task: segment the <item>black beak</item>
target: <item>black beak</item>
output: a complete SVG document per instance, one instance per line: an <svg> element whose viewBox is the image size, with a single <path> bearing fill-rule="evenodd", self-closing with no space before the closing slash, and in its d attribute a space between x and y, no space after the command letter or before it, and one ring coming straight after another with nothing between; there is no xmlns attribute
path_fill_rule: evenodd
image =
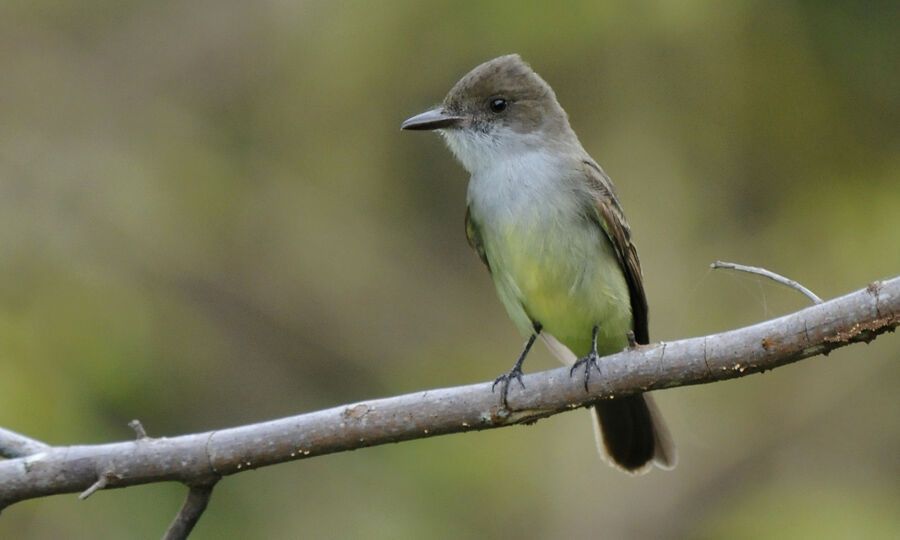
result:
<svg viewBox="0 0 900 540"><path fill-rule="evenodd" d="M429 130L451 128L461 123L464 117L448 114L444 109L439 107L414 116L408 119L401 124L401 129L406 130Z"/></svg>

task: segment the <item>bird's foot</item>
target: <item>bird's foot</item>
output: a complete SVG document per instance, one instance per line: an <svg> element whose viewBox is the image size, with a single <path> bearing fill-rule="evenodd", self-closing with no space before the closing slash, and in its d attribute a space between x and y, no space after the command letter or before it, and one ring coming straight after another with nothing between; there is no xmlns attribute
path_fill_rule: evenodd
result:
<svg viewBox="0 0 900 540"><path fill-rule="evenodd" d="M492 386L492 393L499 383L501 386L501 403L504 408L509 410L507 397L510 383L513 380L517 380L522 388L525 388L522 378L523 373L521 368L525 358L541 330L541 325L538 323L534 323L534 332L529 338L515 364L511 370L495 379Z"/></svg>
<svg viewBox="0 0 900 540"><path fill-rule="evenodd" d="M599 358L597 351L597 345L599 326L594 326L592 333L592 344L591 351L586 355L578 359L572 366L570 370L570 377L574 374L575 370L582 365L585 365L584 376L584 388L587 393L588 389L588 385L592 367L597 369L598 374L602 373L598 362Z"/></svg>
<svg viewBox="0 0 900 540"><path fill-rule="evenodd" d="M492 388L492 392L494 391L498 384L501 385L501 403L504 408L509 409L507 397L510 383L513 380L517 380L520 385L524 390L525 386L522 379L523 373L520 364L517 363L510 371L496 378L493 383Z"/></svg>
<svg viewBox="0 0 900 540"><path fill-rule="evenodd" d="M597 370L598 374L602 373L598 361L600 357L596 351L594 349L586 355L578 359L572 366L570 370L570 378L578 368L584 364L584 375L583 382L585 391L588 391L588 385L591 374L591 369L594 368Z"/></svg>

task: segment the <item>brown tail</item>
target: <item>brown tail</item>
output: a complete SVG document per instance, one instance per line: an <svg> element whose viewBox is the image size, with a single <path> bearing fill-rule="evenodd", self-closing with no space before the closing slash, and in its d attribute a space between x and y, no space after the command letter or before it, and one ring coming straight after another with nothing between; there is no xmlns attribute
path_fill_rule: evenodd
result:
<svg viewBox="0 0 900 540"><path fill-rule="evenodd" d="M670 469L674 467L677 460L675 449L670 435L653 400L648 395L638 395L625 398L608 400L598 403L593 409L596 423L595 429L601 454L614 466L632 474L646 473L652 464L664 469Z"/></svg>

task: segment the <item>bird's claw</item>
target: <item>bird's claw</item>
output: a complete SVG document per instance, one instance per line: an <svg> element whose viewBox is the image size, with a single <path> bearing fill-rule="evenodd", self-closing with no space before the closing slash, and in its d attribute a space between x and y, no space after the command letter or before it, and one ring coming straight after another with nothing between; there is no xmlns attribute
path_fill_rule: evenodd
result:
<svg viewBox="0 0 900 540"><path fill-rule="evenodd" d="M508 372L496 378L492 385L492 393L498 384L501 384L501 401L504 408L509 409L507 397L510 383L511 380L517 380L520 385L524 390L525 386L522 379L523 373L518 366Z"/></svg>
<svg viewBox="0 0 900 540"><path fill-rule="evenodd" d="M572 366L570 370L570 377L573 375L576 369L583 365L585 366L584 375L584 388L587 393L588 389L588 385L592 367L597 370L598 374L602 373L598 362L599 356L595 351L591 351L586 355L578 359Z"/></svg>

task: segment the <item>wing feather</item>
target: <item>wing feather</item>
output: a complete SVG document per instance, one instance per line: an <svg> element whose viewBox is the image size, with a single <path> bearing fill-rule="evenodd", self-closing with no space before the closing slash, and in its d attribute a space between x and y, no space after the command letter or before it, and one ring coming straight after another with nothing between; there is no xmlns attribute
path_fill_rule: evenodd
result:
<svg viewBox="0 0 900 540"><path fill-rule="evenodd" d="M635 339L639 344L649 344L648 314L648 305L643 285L641 268L636 249L631 240L631 232L610 180L600 167L594 161L584 160L585 172L588 179L588 187L594 199L597 214L600 218L599 224L613 244L628 285L633 317Z"/></svg>
<svg viewBox="0 0 900 540"><path fill-rule="evenodd" d="M481 260L486 266L489 272L491 272L491 268L484 247L480 230L478 226L471 217L471 210L467 207L465 219L465 227L467 240L469 244L476 252Z"/></svg>

